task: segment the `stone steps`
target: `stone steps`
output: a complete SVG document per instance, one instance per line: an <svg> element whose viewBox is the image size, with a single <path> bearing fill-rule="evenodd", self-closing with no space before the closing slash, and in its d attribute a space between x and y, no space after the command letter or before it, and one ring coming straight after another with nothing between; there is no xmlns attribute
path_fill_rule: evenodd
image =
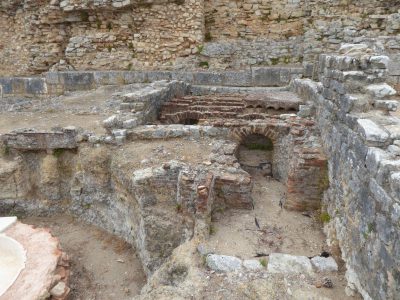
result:
<svg viewBox="0 0 400 300"><path fill-rule="evenodd" d="M274 110L278 113L290 112L297 111L302 101L294 94L287 91L272 89L268 93L250 94L225 94L203 95L190 95L173 99L167 102L162 106L159 120L164 123L185 123L185 120L224 119L242 119L247 120L264 119L271 114L270 110Z"/></svg>

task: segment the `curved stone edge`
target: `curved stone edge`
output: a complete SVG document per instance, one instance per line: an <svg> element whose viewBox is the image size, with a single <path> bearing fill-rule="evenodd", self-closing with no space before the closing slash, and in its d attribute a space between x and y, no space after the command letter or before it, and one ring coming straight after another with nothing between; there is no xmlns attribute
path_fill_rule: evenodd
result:
<svg viewBox="0 0 400 300"><path fill-rule="evenodd" d="M19 242L23 246L26 251L27 257L25 269L19 275L17 279L11 287L6 291L2 297L3 300L20 299L43 299L62 300L66 299L70 291L68 284L70 275L69 264L69 259L66 253L61 250L58 239L52 236L48 229L38 228L18 222L6 230L5 234Z"/></svg>

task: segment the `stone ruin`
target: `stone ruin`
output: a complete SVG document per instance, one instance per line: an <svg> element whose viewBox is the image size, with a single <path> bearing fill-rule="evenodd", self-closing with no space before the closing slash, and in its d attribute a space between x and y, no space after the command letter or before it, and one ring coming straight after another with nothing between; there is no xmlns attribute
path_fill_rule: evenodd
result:
<svg viewBox="0 0 400 300"><path fill-rule="evenodd" d="M71 291L69 283L74 274L68 255L48 231L23 224L25 216L71 215L105 230L129 243L136 251L148 280L139 293L126 299L329 299L400 299L400 119L397 111L400 74L400 4L396 1L254 1L78 0L8 0L0 3L0 76L0 216L19 215L22 220L0 231L21 244L27 255L24 268L0 299L67 299ZM290 254L275 245L285 245L284 218L274 227L266 227L259 204L267 197L276 211L294 219L305 218L324 232L323 248L300 255L295 243ZM217 221L229 216L231 211L240 216L251 216L251 223L243 223L244 229L264 240L269 253L260 252L258 248L247 255L226 255L211 247ZM53 255L37 257L36 242ZM29 283L38 281L37 288L26 295ZM43 264L41 271L32 271L41 260ZM224 238L240 243L234 234ZM280 196L273 194L279 185Z"/></svg>

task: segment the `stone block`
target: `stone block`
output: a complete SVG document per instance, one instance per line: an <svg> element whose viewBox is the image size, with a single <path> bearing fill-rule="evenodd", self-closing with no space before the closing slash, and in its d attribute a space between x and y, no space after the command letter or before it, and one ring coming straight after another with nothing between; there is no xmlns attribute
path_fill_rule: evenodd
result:
<svg viewBox="0 0 400 300"><path fill-rule="evenodd" d="M243 263L244 268L249 269L247 270L255 271L263 269L263 265L261 265L260 261L256 260L244 260Z"/></svg>
<svg viewBox="0 0 400 300"><path fill-rule="evenodd" d="M304 256L295 256L286 254L276 253L272 253L269 257L269 263L268 261L267 271L273 273L282 273L286 274L297 273L313 274L313 270L312 265L310 259Z"/></svg>
<svg viewBox="0 0 400 300"><path fill-rule="evenodd" d="M242 266L242 261L238 258L236 257L223 255L209 254L206 259L207 265L209 268L218 272L229 272L241 270Z"/></svg>
<svg viewBox="0 0 400 300"><path fill-rule="evenodd" d="M326 257L316 256L311 259L312 264L317 271L318 272L337 272L338 270L338 266L336 262L333 257Z"/></svg>
<svg viewBox="0 0 400 300"><path fill-rule="evenodd" d="M94 82L96 86L107 85L121 85L125 84L125 78L124 73L126 72L118 71L97 71L93 73L94 81Z"/></svg>
<svg viewBox="0 0 400 300"><path fill-rule="evenodd" d="M376 100L375 99L374 106L377 109L381 109L385 111L397 111L397 110L399 103L397 100Z"/></svg>
<svg viewBox="0 0 400 300"><path fill-rule="evenodd" d="M369 145L374 146L383 146L389 139L389 133L384 129L376 124L376 123L369 119L358 119L359 131L361 135L366 141Z"/></svg>
<svg viewBox="0 0 400 300"><path fill-rule="evenodd" d="M171 72L165 71L148 71L147 74L147 79L149 82L153 82L163 80L172 80L172 76Z"/></svg>
<svg viewBox="0 0 400 300"><path fill-rule="evenodd" d="M94 77L94 73L92 72L62 72L64 73L60 73L60 78L63 85L65 91L77 91L90 90L95 88L96 87Z"/></svg>
<svg viewBox="0 0 400 300"><path fill-rule="evenodd" d="M193 84L200 85L223 85L223 77L221 73L217 72L194 72L193 75Z"/></svg>
<svg viewBox="0 0 400 300"><path fill-rule="evenodd" d="M379 55L381 56L371 56L370 59L370 63L373 68L382 69L387 69L389 65L389 62L390 60L388 56Z"/></svg>
<svg viewBox="0 0 400 300"><path fill-rule="evenodd" d="M222 75L222 84L225 86L234 86L247 87L252 86L252 75L250 70L248 71L230 71L224 72L220 75Z"/></svg>
<svg viewBox="0 0 400 300"><path fill-rule="evenodd" d="M376 84L370 85L365 88L366 92L367 92L373 97L379 98L380 99L391 96L396 95L396 89L395 91L392 87L385 83L381 83L383 84Z"/></svg>
<svg viewBox="0 0 400 300"><path fill-rule="evenodd" d="M377 174L380 164L382 161L389 158L389 156L387 152L383 150L378 148L370 147L368 150L366 160L366 167L373 177Z"/></svg>
<svg viewBox="0 0 400 300"><path fill-rule="evenodd" d="M388 212L390 209L394 201L386 192L376 181L375 179L371 178L369 182L369 189L371 193L375 200L379 203L382 210L383 211Z"/></svg>
<svg viewBox="0 0 400 300"><path fill-rule="evenodd" d="M17 132L9 134L5 134L2 138L10 148L26 151L32 151L52 149L73 149L77 147L77 143L75 138L77 134L75 130L65 130L67 131L53 132L43 132L25 131Z"/></svg>
<svg viewBox="0 0 400 300"><path fill-rule="evenodd" d="M391 191L392 196L400 203L400 172L395 172L390 175L390 179L389 179Z"/></svg>
<svg viewBox="0 0 400 300"><path fill-rule="evenodd" d="M288 85L290 81L282 82L281 79L281 68L271 68L259 67L256 67L252 68L252 85L255 86L281 86Z"/></svg>
<svg viewBox="0 0 400 300"><path fill-rule="evenodd" d="M149 81L148 79L147 72L137 71L131 71L127 72L124 72L124 80L126 84L141 83L147 82Z"/></svg>

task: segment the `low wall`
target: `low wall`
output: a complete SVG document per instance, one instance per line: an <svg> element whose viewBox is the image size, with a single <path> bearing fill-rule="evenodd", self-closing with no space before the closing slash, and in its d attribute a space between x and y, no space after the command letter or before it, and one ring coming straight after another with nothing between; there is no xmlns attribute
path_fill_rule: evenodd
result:
<svg viewBox="0 0 400 300"><path fill-rule="evenodd" d="M56 95L71 91L90 90L103 85L120 85L136 83L147 83L162 80L176 80L183 81L189 84L207 86L237 86L242 87L265 86L287 86L292 79L302 77L303 72L303 68L259 67L241 71L227 71L215 72L207 71L191 72L169 71L101 71L79 72L51 72L45 73L44 77L33 77L29 78L15 77L0 78L0 86L3 92L3 96L12 95Z"/></svg>
<svg viewBox="0 0 400 300"><path fill-rule="evenodd" d="M389 100L395 91L385 83L389 61L385 56L372 56L366 53L357 57L321 55L319 61L319 82L308 80L295 80L292 85L293 89L307 100L314 113L315 120L320 131L329 164L329 177L330 187L325 195L323 202L327 213L325 220L330 221L326 227L327 234L331 241L338 240L347 269L346 275L350 287L359 291L365 299L398 299L400 292L400 147L400 119L388 114L397 106L397 102Z"/></svg>

